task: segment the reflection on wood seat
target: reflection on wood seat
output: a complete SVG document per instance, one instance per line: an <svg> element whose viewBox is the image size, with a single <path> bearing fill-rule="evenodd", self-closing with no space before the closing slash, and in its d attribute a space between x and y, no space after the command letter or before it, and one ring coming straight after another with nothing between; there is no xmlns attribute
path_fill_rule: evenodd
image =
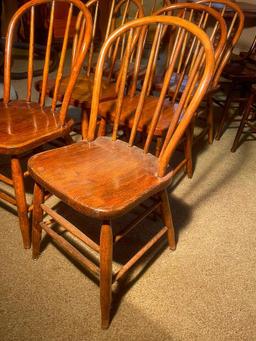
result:
<svg viewBox="0 0 256 341"><path fill-rule="evenodd" d="M31 103L24 101L19 100L11 102L7 105L0 103L0 109L1 113L0 118L0 153L12 155L17 153L18 154L29 151L38 146L59 137L62 137L70 132L73 123L70 119L64 126L61 121L59 113L51 111L51 108L42 108L38 103Z"/></svg>
<svg viewBox="0 0 256 341"><path fill-rule="evenodd" d="M163 131L167 131L173 116L176 105L173 106L169 99L166 99L163 104L159 120L155 129L154 134L156 136L163 136ZM132 128L134 121L134 116L138 103L140 96L138 95L131 98L127 96L124 98L123 105L123 109L121 113L120 120L120 124ZM150 123L152 119L152 114L159 100L158 97L150 96L146 96L144 104L144 109L141 116L140 120L138 124L137 130L141 132L147 132L149 128ZM99 109L100 116L107 118L108 114L114 113L114 110L116 101L108 101L108 102L100 104ZM114 121L114 115L112 115L111 120Z"/></svg>
<svg viewBox="0 0 256 341"><path fill-rule="evenodd" d="M75 106L79 106L89 109L91 106L91 102L93 89L94 79L93 75L88 76L88 77L80 75L77 80L74 91L72 92L72 96L70 100L70 104ZM112 81L104 80L103 79L101 98L102 101L110 100L116 97L115 85ZM70 77L65 77L60 81L60 86L58 100L62 102L68 82L69 82ZM49 79L47 83L47 94L49 97L53 97L54 88L56 80L54 79ZM38 81L35 86L38 91L41 91L42 81Z"/></svg>

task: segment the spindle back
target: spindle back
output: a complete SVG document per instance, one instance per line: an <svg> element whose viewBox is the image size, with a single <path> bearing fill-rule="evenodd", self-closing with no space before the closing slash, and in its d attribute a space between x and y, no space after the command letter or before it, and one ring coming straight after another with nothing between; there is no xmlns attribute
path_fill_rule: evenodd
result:
<svg viewBox="0 0 256 341"><path fill-rule="evenodd" d="M44 18L48 30L43 70L42 88L39 101L41 107L45 106L47 82L48 82L52 47L54 43L53 35L55 18L56 18L55 11L57 3L69 4L66 21L65 30L62 42L58 41L59 51L59 62L56 74L56 79L52 99L51 107L54 112L58 98L58 93L61 81L68 56L68 50L71 32L71 25L74 20L81 19L76 28L73 39L78 41L75 61L73 61L72 68L72 77L70 77L62 102L60 113L61 122L64 123L72 91L90 46L93 28L92 19L90 12L86 6L79 0L30 0L18 9L18 10L11 19L7 31L5 51L4 86L4 103L8 104L10 97L11 69L13 48L13 41L14 33L21 20L24 15L29 15L30 25L27 71L27 90L26 101L31 102L33 75L35 60L35 11L46 6L47 10L49 17ZM84 24L84 29L81 29L81 24Z"/></svg>
<svg viewBox="0 0 256 341"><path fill-rule="evenodd" d="M167 171L169 160L179 141L184 133L208 87L213 75L215 60L211 42L206 33L195 25L183 19L169 16L152 16L135 20L124 25L112 33L102 47L96 69L88 137L89 141L95 139L97 117L99 113L99 103L104 66L109 50L115 45L116 41L125 37L124 57L116 83L116 89L118 97L115 103L115 111L112 135L113 141L118 138L119 125L125 97L127 97L127 82L130 82L129 72L129 65L132 61L131 58L135 50L135 69L132 82L136 81L141 61L147 65L145 74L142 80L139 80L141 90L137 91L139 98L135 112L132 126L127 147L135 144L138 131L138 126L143 115L143 109L146 98L152 91L152 78L156 65L160 60L159 55L161 42L165 31L169 29L174 38L168 67L165 72L163 86L159 94L158 101L152 109L152 115L145 143L143 147L145 153L149 152L155 130L169 90L170 81L180 64L187 75L187 80L180 96L180 90L182 85L179 81L174 83L175 89L170 104L173 109L173 115L159 158L159 176L163 176ZM154 28L154 36L151 45L146 54L142 54L145 47L144 43L148 33ZM184 50L189 45L189 53L184 60ZM186 67L189 66L189 73Z"/></svg>
<svg viewBox="0 0 256 341"><path fill-rule="evenodd" d="M168 6L164 7L153 14L158 15L168 15L177 16L187 20L195 24L206 32L210 39L213 45L215 56L215 73L216 73L221 62L221 57L226 45L227 41L227 27L225 21L219 12L214 9L210 7L194 3L178 3ZM169 55L169 51L168 51L166 61L168 66ZM185 54L188 52L184 48L183 53ZM169 44L173 44L171 40L169 40ZM169 46L168 50L171 49Z"/></svg>
<svg viewBox="0 0 256 341"><path fill-rule="evenodd" d="M217 84L223 70L225 66L229 60L232 52L239 39L244 27L244 14L239 5L232 1L228 0L199 0L195 3L208 6L213 8L219 12L225 20L226 22L228 32L227 35L227 41L224 49L220 57L221 58L221 62L216 73L214 77L214 83Z"/></svg>

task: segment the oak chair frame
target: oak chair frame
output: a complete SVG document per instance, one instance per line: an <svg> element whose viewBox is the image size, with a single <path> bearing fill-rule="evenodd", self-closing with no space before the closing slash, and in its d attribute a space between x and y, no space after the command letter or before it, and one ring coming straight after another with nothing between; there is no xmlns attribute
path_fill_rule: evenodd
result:
<svg viewBox="0 0 256 341"><path fill-rule="evenodd" d="M68 162L62 172L61 186L56 188L56 176L52 172L58 171L56 155L53 150L35 155L29 161L28 165L30 174L36 181L34 193L33 232L33 257L38 258L40 251L40 243L43 229L69 254L74 256L76 260L100 278L101 326L105 329L109 327L112 290L112 283L119 280L161 237L167 233L169 247L174 250L176 245L167 189L171 182L173 174L169 167L169 161L176 147L187 128L212 78L215 60L212 46L208 37L200 28L180 18L159 16L153 16L135 20L124 25L112 33L102 47L98 60L96 68L89 128L87 140L63 148L59 156ZM152 141L154 128L157 122L177 57L181 50L182 42L186 34L191 34L201 44L188 82L177 108L175 117L170 125L160 156L157 157L148 152ZM176 41L176 47L173 57L173 62L167 72L165 85L160 96L157 107L152 118L152 125L143 149L135 146L137 126L142 113L143 101L149 82L157 45L164 26L175 26L180 33ZM136 44L146 31L146 26L157 24L156 34L153 40L144 82L142 88L129 143L118 140L118 129L122 103L130 61ZM116 105L116 117L111 137L96 137L100 100L100 94L105 62L110 48L116 40L126 33L127 42L120 74L115 84L119 90ZM150 214L160 208L164 227L124 265L112 276L112 262L113 244L120 240ZM96 218L101 221L100 242L96 243L44 202L44 193L46 189L55 195L62 201L84 215ZM95 265L62 237L55 232L51 224L43 220L44 213L48 214L52 219L100 255L100 267ZM123 215L144 202L150 198L155 202L117 235L113 236L112 227L112 220ZM79 183L77 189L73 187L69 171L75 175ZM142 170L143 175L139 184L131 191L127 189L135 183ZM100 169L95 162L98 158L97 149L101 156L99 160L104 169ZM133 165L135 174L130 176L129 165ZM88 181L88 186L83 187L79 181ZM44 168L45 172L40 171L40 165L50 165ZM81 199L82 192L86 195L89 201ZM153 184L143 180L149 176ZM81 165L83 169L81 175L77 170ZM68 187L71 191L72 195L68 194ZM95 180L98 185L94 188ZM184 116L180 122L180 115Z"/></svg>
<svg viewBox="0 0 256 341"><path fill-rule="evenodd" d="M30 232L29 214L33 209L33 205L27 204L24 182L24 177L30 176L28 171L23 172L21 164L21 160L27 155L31 153L37 148L45 144L58 138L63 138L68 144L73 142L69 134L73 124L72 120L67 119L67 112L72 91L81 68L90 43L92 30L92 24L91 15L82 2L78 0L30 0L18 9L10 21L7 33L5 50L4 79L4 95L3 102L1 106L2 125L7 131L0 135L0 154L7 155L11 158L11 178L0 173L0 181L14 188L15 196L1 190L0 195L1 199L17 207L20 227L24 248L30 248L31 240ZM28 55L28 64L27 95L24 101L18 100L10 101L10 92L11 80L10 76L11 68L11 58L14 30L21 16L30 10L30 39ZM43 82L41 95L39 99L39 103L34 103L31 99L33 76L34 35L35 7L41 5L51 3L51 11L44 68L43 71ZM55 2L70 3L69 16L62 48L59 67L57 73L57 79L51 106L47 109L45 105L46 89L49 67ZM63 68L64 58L67 49L69 26L71 21L72 13L74 7L83 13L86 23L86 28L83 35L80 36L81 40L81 44L77 56L76 62L73 66L72 77L68 84L59 113L56 112L57 94ZM43 124L41 132L40 127L44 121L53 122L48 131ZM20 129L20 118L16 115L26 113L23 125ZM28 129L36 130L36 134L27 135L31 132L23 131L27 124ZM17 123L17 127L12 126L12 121ZM13 128L16 133L11 133ZM21 108L19 112L19 107L23 108L24 113Z"/></svg>

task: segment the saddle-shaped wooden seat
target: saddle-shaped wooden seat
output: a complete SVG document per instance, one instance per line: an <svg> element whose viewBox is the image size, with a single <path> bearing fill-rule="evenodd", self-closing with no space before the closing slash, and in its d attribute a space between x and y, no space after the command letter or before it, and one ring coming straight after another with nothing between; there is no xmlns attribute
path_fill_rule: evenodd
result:
<svg viewBox="0 0 256 341"><path fill-rule="evenodd" d="M83 141L61 149L61 153L57 150L53 150L49 152L37 154L29 160L29 171L37 181L50 191L55 194L65 202L68 197L67 203L75 209L82 213L93 217L100 218L114 217L125 213L155 193L157 193L170 184L172 179L172 172L168 173L167 176L161 178L157 176L158 158L151 154L145 154L142 149L133 145L127 153L127 143L120 140L116 141L112 141L110 137L100 137L94 141L90 142Z"/></svg>

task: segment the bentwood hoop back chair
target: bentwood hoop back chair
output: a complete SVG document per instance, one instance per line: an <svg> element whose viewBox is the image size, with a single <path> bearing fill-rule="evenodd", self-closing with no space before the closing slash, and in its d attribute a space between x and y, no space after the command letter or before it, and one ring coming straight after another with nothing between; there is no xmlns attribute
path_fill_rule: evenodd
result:
<svg viewBox="0 0 256 341"><path fill-rule="evenodd" d="M177 3L177 4L169 6L160 10L156 12L156 15L174 15L174 13L179 16L192 22L193 22L206 31L210 38L213 44L215 51L215 74L217 74L221 63L221 58L224 50L226 46L227 36L227 29L225 21L220 13L216 12L213 8L206 6L193 3L188 4L184 3ZM206 127L202 130L200 134L197 138L199 138L207 133L208 133L208 139L209 143L212 143L213 137L213 113L210 106L207 110L200 110L200 115L197 112L197 116L206 116L207 120ZM211 86L208 90L206 96L207 96L207 101L211 100L208 96L210 89L215 87L215 79L213 79ZM157 89L161 88L162 82L159 82L159 80L157 77L155 83L155 88ZM188 174L190 178L192 175L192 161L191 159ZM167 53L167 65L168 63L169 53ZM193 131L193 128L190 130ZM186 77L185 75L182 77Z"/></svg>
<svg viewBox="0 0 256 341"><path fill-rule="evenodd" d="M88 129L88 120L91 104L94 81L94 73L95 67L94 63L95 55L95 44L94 40L99 21L98 15L99 11L99 0L91 0L86 3L86 5L93 15L93 34L90 49L87 60L84 66L84 71L80 73L79 77L72 92L70 102L73 106L81 108L82 124L81 130L84 137L87 133ZM136 18L140 18L144 16L143 6L139 0L121 0L117 1L113 0L111 5L108 22L104 39L106 39L113 30L126 22ZM124 44L118 44L119 48L110 51L108 61L107 59L105 68L106 74L106 78L103 83L101 99L103 101L110 99L117 97L112 82L112 76L116 74L119 67L111 70L112 60L116 58L122 58ZM62 101L71 73L62 78L60 86L58 101ZM48 96L52 97L56 78L48 79L46 90ZM36 90L41 92L42 86L42 81L38 81L36 84ZM73 49L73 56L75 56L77 41L74 40ZM83 28L80 24L78 28L82 29Z"/></svg>
<svg viewBox="0 0 256 341"><path fill-rule="evenodd" d="M215 60L215 73L220 61L220 56L226 43L227 31L225 22L221 15L213 9L206 6L190 3L178 3L163 8L154 13L157 15L173 15L187 20L192 22L206 31L214 46ZM152 69L151 81L145 99L143 114L143 118L137 128L142 133L148 130L151 122L152 110L158 101L158 97L155 93L156 89L159 93L163 86L164 76L172 57L171 55L175 37L175 32L163 32L163 34L157 48L168 46L168 50L166 61L163 65L155 65ZM167 95L175 101L183 91L190 70L193 66L195 56L198 48L192 40L184 44L183 54L180 55L180 59L176 66L172 77ZM167 99L165 102L164 109L161 113L157 126L154 132L154 136L156 140L156 155L159 155L163 141L173 115L172 102ZM136 92L137 86L134 81L129 92L125 97L123 111L121 114L121 123L130 130L133 125L134 114L140 97ZM180 165L185 165L188 177L192 177L192 155L191 148L193 127L190 127L186 134L184 152L185 156L177 166L176 172L181 169ZM104 121L109 117L114 122L115 111L112 104L109 102L101 104L101 113L102 117L100 134L104 135ZM175 82L179 83L179 91L175 93ZM209 125L212 130L212 116L209 114ZM139 78L135 74L134 79ZM165 39L168 34L168 40ZM133 72L136 73L136 67Z"/></svg>
<svg viewBox="0 0 256 341"><path fill-rule="evenodd" d="M218 69L218 72L215 73L214 80L215 85L217 86L221 75L225 66L229 60L232 52L240 37L244 27L244 15L239 5L232 1L228 0L200 0L195 3L206 5L213 8L221 13L226 22L227 28L228 29L226 45L224 50L221 56L221 63Z"/></svg>
<svg viewBox="0 0 256 341"><path fill-rule="evenodd" d="M173 173L169 166L171 156L189 124L210 83L214 70L214 55L211 43L207 35L195 25L179 18L159 16L153 16L135 20L124 25L112 33L102 47L97 63L89 128L88 139L63 148L38 154L29 160L29 172L35 180L33 222L33 258L39 257L42 228L63 248L83 265L99 277L102 324L102 328L108 328L110 320L111 297L112 293L111 288L113 282L118 281L137 260L167 232L170 249L175 249L175 239L167 191L173 177ZM169 82L184 45L191 37L199 47L186 85L179 101L173 104L174 113L159 158L150 153L153 136L166 95ZM151 25L156 27L155 34L147 61L147 67L132 127L128 143L117 138L128 77L129 66L134 49L137 57L141 50L136 48L149 30ZM116 84L118 90L118 98L116 102L116 114L111 137L102 136L95 138L100 101L100 95L105 63L110 49L115 46L116 41L126 36L123 63ZM145 143L141 146L136 143L137 128L143 115L144 103L154 65L159 49L156 48L163 31L169 27L178 31L169 68L167 69L163 88L152 113L152 119ZM125 237L143 219L159 207L161 211L161 219L164 225L147 244L113 275L112 271L113 245ZM44 202L44 190L49 191L75 210L87 216L97 218L101 224L99 241L94 241ZM88 259L54 230L52 225L43 220L43 212L47 213L57 222L91 249L99 253L100 267ZM142 203L143 213L127 226L123 226L117 235L113 235L112 224L116 217L122 217ZM154 202L146 209L143 203L150 198Z"/></svg>
<svg viewBox="0 0 256 341"><path fill-rule="evenodd" d="M0 174L0 180L6 184L14 187L15 197L5 191L1 192L0 197L13 205L17 206L21 232L25 249L30 247L30 233L28 212L32 210L32 204L30 207L26 200L24 184L24 177L28 176L28 172L23 173L21 162L24 155L33 152L33 150L48 142L61 137L65 139L67 143L71 143L71 138L69 134L73 124L72 120L66 119L67 111L71 94L89 46L91 38L92 28L92 20L89 12L80 0L60 0L56 1L44 0L31 0L19 8L12 18L8 28L6 40L4 76L4 98L0 105L0 123L1 127L0 138L0 154L9 155L11 162L11 179L4 174ZM27 71L27 94L25 100L20 100L10 101L10 90L11 78L10 80L12 48L14 31L18 24L22 16L30 11L30 32ZM33 58L34 54L35 11L37 7L46 4L51 6L49 22L49 27L43 73L42 91L38 102L32 101L32 90L34 62ZM58 67L53 99L50 107L45 107L46 87L50 60L50 56L55 5L58 2L66 3L70 4L66 29L60 56L60 62ZM67 47L69 28L72 16L75 9L82 13L85 24L84 32L81 36L81 45L77 53L77 57L72 69L72 74L66 90L60 110L56 111L56 106L59 86L63 69L65 56Z"/></svg>
<svg viewBox="0 0 256 341"><path fill-rule="evenodd" d="M169 6L160 10L156 12L156 15L174 15L174 13L179 16L192 22L196 24L206 32L212 42L214 48L215 54L215 74L217 73L221 63L221 57L225 48L226 44L227 34L227 28L225 22L220 13L217 13L213 8L193 3L177 3L177 4ZM207 121L206 128L202 131L200 135L208 134L208 139L209 143L212 143L213 135L213 114L211 109L206 113ZM214 78L208 90L206 96L212 87L215 87L215 78ZM156 78L155 88L159 89L160 85ZM186 76L185 73L182 77L184 82L186 77ZM192 176L191 170L189 176ZM191 168L192 168L192 160L191 163ZM178 74L180 73L178 69ZM169 57L169 54L166 55ZM167 62L168 64L168 57Z"/></svg>
<svg viewBox="0 0 256 341"><path fill-rule="evenodd" d="M212 7L216 10L218 10L226 21L228 32L227 38L226 47L221 56L221 62L216 73L215 74L213 84L212 94L217 91L218 91L220 83L220 78L226 65L230 59L232 52L240 37L244 26L244 15L238 4L232 1L228 0L198 0L197 3L206 5ZM228 106L226 102L220 124L217 130L216 135L216 139L219 139L227 114ZM215 96L210 98L210 102L208 104L208 110L212 110L213 102L221 103L217 100Z"/></svg>

